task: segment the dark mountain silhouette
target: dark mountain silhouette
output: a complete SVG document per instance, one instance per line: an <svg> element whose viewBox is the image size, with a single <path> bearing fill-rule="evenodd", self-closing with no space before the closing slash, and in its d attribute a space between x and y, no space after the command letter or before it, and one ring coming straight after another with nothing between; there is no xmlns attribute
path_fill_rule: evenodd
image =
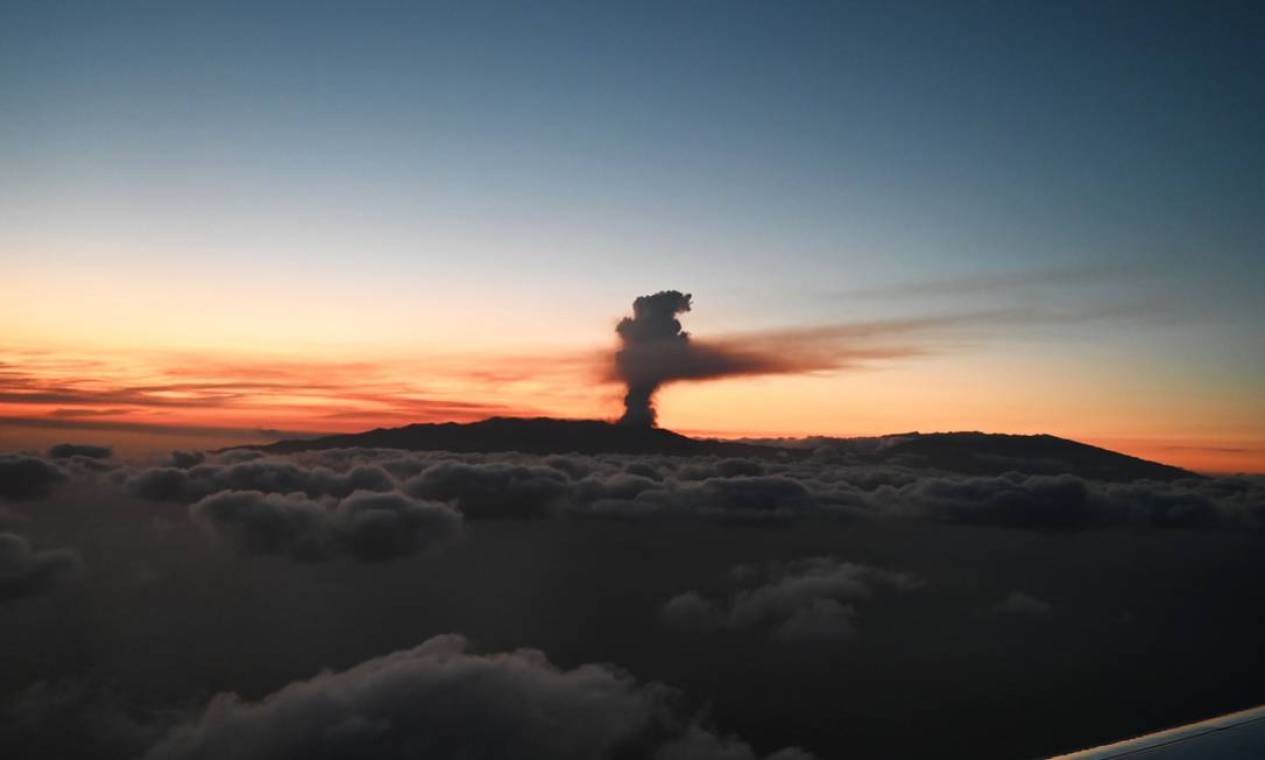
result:
<svg viewBox="0 0 1265 760"><path fill-rule="evenodd" d="M514 451L534 454L557 453L600 454L604 453L777 458L808 457L818 448L836 449L855 464L887 464L973 475L994 475L1014 471L1030 474L1071 474L1089 479L1115 481L1146 479L1163 481L1201 476L1181 469L1048 435L1013 435L966 432L921 434L911 433L872 439L804 439L776 444L691 438L665 429L612 424L595 420L496 417L473 423L420 424L300 440L286 440L256 448L276 453L351 447L478 452Z"/></svg>
<svg viewBox="0 0 1265 760"><path fill-rule="evenodd" d="M1088 479L1107 481L1124 481L1144 479L1164 481L1201 476L1189 471L1066 439L1048 435L1015 435L974 432L896 435L887 438L891 443L879 451L880 459L889 463L943 470L957 473L981 475L997 475L1012 471L1034 474L1072 474Z"/></svg>
<svg viewBox="0 0 1265 760"><path fill-rule="evenodd" d="M257 448L280 453L317 449L359 447L472 452L514 451L528 453L569 453L592 454L610 453L684 455L767 456L777 451L770 448L740 443L689 438L665 429L613 424L596 420L569 420L549 418L516 418L495 417L473 423L416 424L398 428L376 429L364 433L337 435L305 440L288 440Z"/></svg>

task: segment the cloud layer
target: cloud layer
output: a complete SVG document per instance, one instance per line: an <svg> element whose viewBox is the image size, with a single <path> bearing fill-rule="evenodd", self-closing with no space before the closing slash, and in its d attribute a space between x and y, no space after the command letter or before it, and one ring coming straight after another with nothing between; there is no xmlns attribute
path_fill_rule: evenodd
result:
<svg viewBox="0 0 1265 760"><path fill-rule="evenodd" d="M414 554L450 541L461 532L462 516L447 505L415 499L396 493L357 492L338 500L315 500L299 493L284 494L229 490L202 499L189 507L193 521L215 537L227 540L245 554L279 554L303 561L315 561L345 555L364 561L384 561Z"/></svg>
<svg viewBox="0 0 1265 760"><path fill-rule="evenodd" d="M363 662L349 669L292 683L259 701L249 702L233 694L219 694L195 720L175 728L145 755L146 760L188 760L219 757L250 758L304 757L337 758L395 758L418 757L459 760L584 760L655 758L659 760L755 760L757 754L740 739L719 736L694 720L680 715L673 691L657 684L641 685L622 672L607 666L584 665L568 670L552 665L542 652L526 649L491 655L472 654L467 641L458 635L437 636L414 648ZM806 752L788 748L768 756L768 760L810 760Z"/></svg>
<svg viewBox="0 0 1265 760"><path fill-rule="evenodd" d="M351 448L272 455L257 451L175 452L157 463L13 455L0 517L3 608L21 624L0 628L0 748L10 757L306 756L316 735L334 756L404 756L419 743L472 757L763 757L795 745L822 757L905 757L972 750L984 757L1038 756L1260 699L1258 575L1265 481L1254 477L1110 483L1056 474L962 475L901 464L877 465L845 447L825 445L782 457L472 454ZM480 643L477 650L459 638L430 639L451 630ZM521 704L551 705L548 715L520 710Z"/></svg>
<svg viewBox="0 0 1265 760"><path fill-rule="evenodd" d="M726 597L708 598L696 591L685 592L667 601L660 612L665 623L688 633L707 634L722 631L760 630L777 642L794 646L813 645L839 646L847 644L858 635L856 620L858 607L880 590L910 591L922 584L916 577L828 557L814 557L790 562L776 562L761 566L737 566L730 573L730 584L735 587Z"/></svg>
<svg viewBox="0 0 1265 760"><path fill-rule="evenodd" d="M1067 475L1031 475L1015 472L992 476L970 476L907 467L852 464L846 455L824 449L817 457L776 460L706 457L461 454L345 449L266 457L250 451L229 451L206 463L130 470L124 486L137 497L190 503L227 490L342 498L358 491L398 492L414 498L451 504L469 519L579 517L659 518L710 517L739 520L834 519L917 519L959 524L1053 531L1071 531L1123 525L1195 529L1260 530L1265 523L1265 486L1260 478L1238 477L1108 483ZM11 479L9 489L46 493L60 473L53 464L26 457L20 467L41 475L30 482Z"/></svg>

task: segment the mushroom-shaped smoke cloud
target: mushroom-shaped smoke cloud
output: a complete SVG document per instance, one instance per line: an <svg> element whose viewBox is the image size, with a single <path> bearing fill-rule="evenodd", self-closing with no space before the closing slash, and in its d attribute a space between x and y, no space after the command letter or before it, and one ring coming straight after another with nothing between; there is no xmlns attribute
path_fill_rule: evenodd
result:
<svg viewBox="0 0 1265 760"><path fill-rule="evenodd" d="M631 426L652 427L657 422L653 400L654 395L664 383L683 380L701 380L737 376L798 372L834 362L819 356L798 355L795 351L775 351L758 339L699 341L683 330L677 315L691 310L693 296L672 290L639 297L633 302L633 316L622 319L616 328L622 344L615 356L615 376L626 384L625 411L620 423Z"/></svg>
<svg viewBox="0 0 1265 760"><path fill-rule="evenodd" d="M662 383L674 378L673 365L689 354L689 334L683 331L677 315L691 310L691 295L672 290L636 298L633 304L633 316L622 319L616 328L623 345L615 357L617 374L626 383L625 408L620 424L647 427L654 426L656 416L652 397Z"/></svg>
<svg viewBox="0 0 1265 760"><path fill-rule="evenodd" d="M610 378L626 384L625 409L620 424L652 428L656 422L654 395L663 384L676 381L764 375L796 374L852 368L883 361L919 355L926 351L916 338L921 335L924 340L937 329L980 320L980 315L957 315L728 334L699 340L683 330L677 315L691 311L692 296L674 289L635 298L632 316L623 318L616 327L620 340Z"/></svg>

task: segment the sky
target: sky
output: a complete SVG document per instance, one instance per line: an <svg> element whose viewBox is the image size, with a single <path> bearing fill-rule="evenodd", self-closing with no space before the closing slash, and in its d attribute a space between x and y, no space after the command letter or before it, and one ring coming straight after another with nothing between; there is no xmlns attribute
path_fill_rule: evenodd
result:
<svg viewBox="0 0 1265 760"><path fill-rule="evenodd" d="M658 395L659 424L682 432L721 436L841 436L960 429L1060 435L1203 471L1265 471L1265 254L1265 150L1262 145L1265 12L1255 3L260 3L4 2L0 20L0 449L38 448L55 439L167 448L510 414L618 418L622 389L610 377L618 323L638 296L675 288L695 297L682 322L695 337L825 357L807 369L667 385Z"/></svg>

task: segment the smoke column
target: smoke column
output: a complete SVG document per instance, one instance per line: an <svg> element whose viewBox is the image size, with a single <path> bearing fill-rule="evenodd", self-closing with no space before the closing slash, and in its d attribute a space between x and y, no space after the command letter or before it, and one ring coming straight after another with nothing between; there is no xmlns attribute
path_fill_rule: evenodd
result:
<svg viewBox="0 0 1265 760"><path fill-rule="evenodd" d="M652 398L660 386L675 375L662 361L655 361L656 357L688 355L690 335L683 331L677 315L691 310L691 295L672 290L636 298L633 304L633 316L622 319L617 326L622 345L615 358L617 375L626 383L625 408L620 424L652 428L657 420Z"/></svg>
<svg viewBox="0 0 1265 760"><path fill-rule="evenodd" d="M914 337L946 325L976 322L982 315L957 315L744 333L697 339L683 330L677 315L691 311L692 295L670 290L635 298L632 316L623 318L616 327L621 343L615 355L610 377L626 385L625 408L620 424L648 428L656 425L654 394L666 383L681 381L700 381L743 376L784 375L844 369L882 361L920 355L925 352Z"/></svg>

